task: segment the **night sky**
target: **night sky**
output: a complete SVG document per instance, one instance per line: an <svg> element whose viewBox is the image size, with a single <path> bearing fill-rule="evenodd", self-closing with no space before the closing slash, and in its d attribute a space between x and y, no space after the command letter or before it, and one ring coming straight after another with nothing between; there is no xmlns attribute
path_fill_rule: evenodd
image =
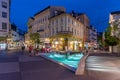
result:
<svg viewBox="0 0 120 80"><path fill-rule="evenodd" d="M66 8L67 12L71 12L73 9L75 12L84 13L89 17L91 25L92 25L96 28L98 32L104 31L107 26L108 26L109 16L110 12L115 11L120 11L120 0L11 0L11 8L10 17L11 23L15 23L20 28L26 31L27 29L27 21L29 17L33 17L34 14L45 8L50 5L53 6L64 6Z"/></svg>

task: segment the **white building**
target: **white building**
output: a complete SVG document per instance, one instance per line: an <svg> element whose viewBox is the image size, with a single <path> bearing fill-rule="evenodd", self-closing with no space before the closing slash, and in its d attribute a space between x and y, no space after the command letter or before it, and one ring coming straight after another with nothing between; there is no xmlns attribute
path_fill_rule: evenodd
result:
<svg viewBox="0 0 120 80"><path fill-rule="evenodd" d="M112 28L111 35L114 36L115 36L119 38L120 40L120 11L114 11L116 12L112 12L110 13L109 22L111 27L113 28L115 24L116 26L117 24L117 30L113 30ZM120 52L119 47L120 46L115 46L113 50L115 52ZM111 49L110 47L110 51L111 53Z"/></svg>
<svg viewBox="0 0 120 80"><path fill-rule="evenodd" d="M50 31L49 36L59 36L58 38L56 37L56 40L55 38L53 42L52 40L52 46L53 48L57 48L58 50L62 50L63 48L64 43L63 40L64 38L61 36L58 35L62 35L65 36L70 35L70 37L68 37L68 46L67 48L71 50L78 51L79 51L80 47L82 49L84 38L84 27L86 27L82 24L84 23L82 23L75 18L69 14L65 13L63 13L61 14L56 16L49 19L50 20L49 33Z"/></svg>
<svg viewBox="0 0 120 80"><path fill-rule="evenodd" d="M8 47L13 49L20 48L21 48L21 47L24 43L24 34L25 32L18 28L16 25L12 24L11 27L11 32L10 30L11 35L10 33L11 39L9 41Z"/></svg>
<svg viewBox="0 0 120 80"><path fill-rule="evenodd" d="M92 26L90 26L89 29L89 39L90 43L89 41L89 47L97 48L97 30Z"/></svg>
<svg viewBox="0 0 120 80"><path fill-rule="evenodd" d="M32 29L33 34L35 32L39 32L40 36L43 40L43 41L47 42L45 38L48 38L49 36L49 18L53 17L54 16L59 13L64 12L66 11L64 7L54 6L48 6L48 7L39 12L34 15L34 19Z"/></svg>
<svg viewBox="0 0 120 80"><path fill-rule="evenodd" d="M30 32L32 33L36 33L36 32L40 34L41 41L46 45L49 46L47 45L52 45L53 48L56 48L56 50L65 50L69 49L73 50L78 51L82 49L83 49L84 45L84 35L87 35L83 33L86 33L84 32L90 33L86 31L85 32L85 27L89 25L89 20L87 19L81 19L80 21L80 18L82 18L86 15L83 14L83 16L78 16L80 17L78 21L78 17L76 17L73 15L68 14L66 13L66 9L64 7L56 6L48 6L48 7L35 14L34 17L29 19L28 21L29 31L28 33ZM31 41L27 41L29 39L28 36L29 34L26 34L26 39L26 43ZM53 40L52 39L53 37L57 37L55 36L59 36L59 38L57 38ZM65 45L65 41L69 41L67 42L66 43L69 43ZM67 38L66 40L64 37L65 36L67 36ZM81 20L84 20L82 24L82 21ZM85 25L84 22L85 21L86 21ZM62 36L60 37L60 35L64 35ZM69 35L70 38L68 38ZM86 16L85 18L87 18Z"/></svg>
<svg viewBox="0 0 120 80"><path fill-rule="evenodd" d="M10 10L10 0L0 0L0 37L6 37L8 34L10 28L8 27L10 27L9 25L10 23L9 22L10 14L9 16Z"/></svg>
<svg viewBox="0 0 120 80"><path fill-rule="evenodd" d="M8 46L6 46L6 41L5 40L9 33L10 26L8 25L10 25L9 21L10 15L9 17L10 9L10 0L0 0L0 49L4 49Z"/></svg>

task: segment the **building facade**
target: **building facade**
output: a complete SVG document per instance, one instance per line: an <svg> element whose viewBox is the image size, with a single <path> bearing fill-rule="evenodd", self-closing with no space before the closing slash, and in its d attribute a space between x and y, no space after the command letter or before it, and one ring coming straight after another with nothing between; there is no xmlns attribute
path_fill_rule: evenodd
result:
<svg viewBox="0 0 120 80"><path fill-rule="evenodd" d="M9 34L10 24L9 22L10 16L9 17L10 11L10 0L0 0L0 49L6 49L7 45L6 42L7 44L6 39Z"/></svg>
<svg viewBox="0 0 120 80"><path fill-rule="evenodd" d="M10 21L10 14L9 16L10 12L10 0L0 0L0 37L4 37L8 36L8 33L10 28L10 24L9 19Z"/></svg>
<svg viewBox="0 0 120 80"><path fill-rule="evenodd" d="M98 44L97 46L97 30L92 26L90 26L89 29L89 39L90 43L89 41L89 47L97 48Z"/></svg>
<svg viewBox="0 0 120 80"><path fill-rule="evenodd" d="M120 11L114 11L116 12L111 12L109 20L110 26L113 28L114 25L117 25L117 30L115 31L112 29L111 35L114 36L118 37L119 38L120 38L120 34L119 36L120 30Z"/></svg>
<svg viewBox="0 0 120 80"><path fill-rule="evenodd" d="M109 18L109 22L112 29L111 34L113 36L115 36L120 39L120 11L114 11L116 12L111 12ZM113 47L114 48L113 51L116 52L120 52L119 47L120 49L120 46L118 45ZM114 30L113 28L115 24L117 28L117 30ZM111 52L112 50L110 45L109 51Z"/></svg>
<svg viewBox="0 0 120 80"><path fill-rule="evenodd" d="M49 42L51 46L57 50L63 50L67 49L66 50L70 49L71 50L78 51L84 48L84 42L88 40L85 39L89 39L84 37L85 36L89 37L88 36L89 32L88 30L87 32L89 24L89 20L87 16L84 14L76 14L78 15L71 13L73 14L69 13L70 14L66 13L66 9L64 7L52 6L48 6L48 7L39 12L34 15L33 19L29 19L28 22L29 26L28 24L28 31L29 29L28 33L39 33L40 35L41 41L46 44L49 44ZM63 43L66 41L69 43L67 44ZM26 38L27 36L29 34L26 34ZM67 47L63 47L66 45L67 45ZM27 37L26 40L27 42Z"/></svg>
<svg viewBox="0 0 120 80"><path fill-rule="evenodd" d="M8 39L9 44L8 45L8 49L16 49L21 48L21 47L24 43L24 36L25 32L17 27L15 24L11 24L10 37L9 41Z"/></svg>
<svg viewBox="0 0 120 80"><path fill-rule="evenodd" d="M82 49L83 42L84 36L84 25L79 21L75 18L69 14L64 13L62 14L61 14L57 16L50 18L50 24L49 31L50 29L49 33L50 32L49 34L51 38L51 36L55 37L53 36L59 36L55 38L53 42L52 40L52 47L57 49L58 50L63 50L64 46L63 48L64 42L64 36L68 38L68 42L67 47L68 45L67 49L77 51L79 51L80 47ZM67 37L68 36L70 37Z"/></svg>
<svg viewBox="0 0 120 80"><path fill-rule="evenodd" d="M39 33L42 40L43 41L49 42L45 40L48 40L44 38L48 38L49 36L49 18L50 18L57 15L58 14L59 14L66 11L64 7L52 6L48 6L48 7L39 12L34 15L34 23L33 21L32 31L33 33L38 32Z"/></svg>
<svg viewBox="0 0 120 80"><path fill-rule="evenodd" d="M34 28L32 28L34 24L33 25L34 21L34 18L32 17L31 16L28 20L27 26L28 24L28 30L25 35L25 44L26 42L27 46L30 46L32 42L30 39L30 34L34 32L33 31L32 29Z"/></svg>
<svg viewBox="0 0 120 80"><path fill-rule="evenodd" d="M84 40L85 42L89 42L89 31L90 23L89 19L86 14L82 13L80 13L77 17L78 20L83 23L85 27L84 28Z"/></svg>

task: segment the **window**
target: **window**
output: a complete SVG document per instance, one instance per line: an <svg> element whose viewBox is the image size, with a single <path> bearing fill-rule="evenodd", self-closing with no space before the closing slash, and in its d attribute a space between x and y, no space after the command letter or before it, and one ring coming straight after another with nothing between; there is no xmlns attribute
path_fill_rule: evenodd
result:
<svg viewBox="0 0 120 80"><path fill-rule="evenodd" d="M70 19L68 17L68 23L70 23Z"/></svg>
<svg viewBox="0 0 120 80"><path fill-rule="evenodd" d="M68 31L70 31L70 27L68 27Z"/></svg>
<svg viewBox="0 0 120 80"><path fill-rule="evenodd" d="M74 24L73 20L72 23L73 24Z"/></svg>
<svg viewBox="0 0 120 80"><path fill-rule="evenodd" d="M54 25L54 21L52 21L52 25Z"/></svg>
<svg viewBox="0 0 120 80"><path fill-rule="evenodd" d="M2 6L3 8L7 8L7 2L2 2Z"/></svg>
<svg viewBox="0 0 120 80"><path fill-rule="evenodd" d="M73 33L73 29L72 27L72 31Z"/></svg>
<svg viewBox="0 0 120 80"><path fill-rule="evenodd" d="M7 13L6 12L2 12L2 17L7 18Z"/></svg>
<svg viewBox="0 0 120 80"><path fill-rule="evenodd" d="M58 19L56 19L56 24L58 24Z"/></svg>
<svg viewBox="0 0 120 80"><path fill-rule="evenodd" d="M58 34L58 27L56 27L56 31Z"/></svg>
<svg viewBox="0 0 120 80"><path fill-rule="evenodd" d="M7 23L2 23L2 29L5 29L6 31L7 27Z"/></svg>
<svg viewBox="0 0 120 80"><path fill-rule="evenodd" d="M63 26L61 26L61 31L63 31Z"/></svg>
<svg viewBox="0 0 120 80"><path fill-rule="evenodd" d="M61 22L63 22L63 18L61 18Z"/></svg>

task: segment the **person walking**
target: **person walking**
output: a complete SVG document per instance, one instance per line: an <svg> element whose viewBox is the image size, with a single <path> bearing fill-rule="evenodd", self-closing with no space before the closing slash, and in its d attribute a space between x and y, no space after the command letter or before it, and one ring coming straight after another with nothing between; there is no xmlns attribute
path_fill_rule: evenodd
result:
<svg viewBox="0 0 120 80"><path fill-rule="evenodd" d="M22 47L22 51L24 51L25 50L25 46L23 45Z"/></svg>
<svg viewBox="0 0 120 80"><path fill-rule="evenodd" d="M35 47L35 55L38 55L39 49L38 45L36 49Z"/></svg>
<svg viewBox="0 0 120 80"><path fill-rule="evenodd" d="M29 52L30 56L31 56L33 48L30 44L29 48Z"/></svg>

